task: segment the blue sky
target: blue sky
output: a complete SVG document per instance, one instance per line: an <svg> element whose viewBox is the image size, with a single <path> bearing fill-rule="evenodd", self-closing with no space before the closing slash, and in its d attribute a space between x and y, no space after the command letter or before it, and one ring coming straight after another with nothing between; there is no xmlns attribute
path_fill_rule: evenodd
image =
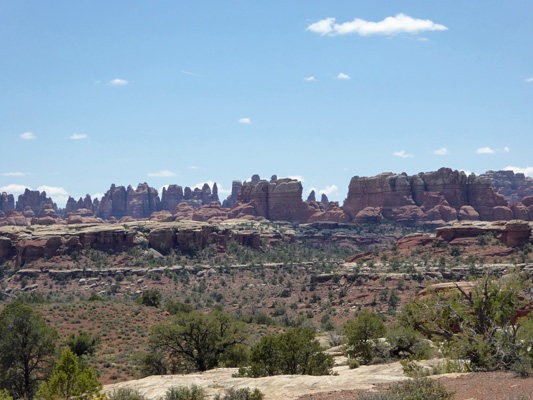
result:
<svg viewBox="0 0 533 400"><path fill-rule="evenodd" d="M314 0L272 1L49 1L0 0L0 189L17 194L25 187L45 189L62 205L68 196L103 193L113 184L126 185L147 182L158 189L169 183L191 186L207 181L216 181L225 197L233 179L246 180L255 172L268 179L272 174L303 177L304 197L311 188L327 192L331 200L344 200L351 176L371 176L384 171L415 173L434 170L444 166L478 173L512 167L533 176L531 149L533 134L533 23L533 1L322 1Z"/></svg>

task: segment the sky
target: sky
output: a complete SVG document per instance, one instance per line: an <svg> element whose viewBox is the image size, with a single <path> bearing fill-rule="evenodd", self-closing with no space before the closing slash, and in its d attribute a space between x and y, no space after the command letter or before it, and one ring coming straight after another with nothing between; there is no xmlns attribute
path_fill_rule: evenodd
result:
<svg viewBox="0 0 533 400"><path fill-rule="evenodd" d="M509 168L533 177L533 46L533 0L407 1L400 0L182 1L99 0L87 1L0 0L0 190L17 195L25 189L44 190L62 207L68 197L101 196L112 184L128 186L144 182L158 189L169 184L194 187L205 182L217 182L221 199L227 196L233 180L248 180L254 173L268 179L273 175L299 178L304 184L304 200L311 188L340 202L345 198L351 177L389 172L414 174L446 167L478 173Z"/></svg>

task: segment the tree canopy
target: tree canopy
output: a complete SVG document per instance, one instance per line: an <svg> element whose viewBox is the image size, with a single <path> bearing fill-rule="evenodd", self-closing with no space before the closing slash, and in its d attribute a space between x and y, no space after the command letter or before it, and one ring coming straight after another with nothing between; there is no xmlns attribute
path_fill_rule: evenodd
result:
<svg viewBox="0 0 533 400"><path fill-rule="evenodd" d="M52 360L58 336L55 330L47 326L41 316L28 306L18 303L11 303L0 314L0 384L2 388L6 388L14 398L32 399L38 386L43 377L43 372Z"/></svg>
<svg viewBox="0 0 533 400"><path fill-rule="evenodd" d="M236 346L244 342L247 335L244 332L244 324L233 319L231 315L221 311L215 310L207 314L196 311L189 313L179 313L171 323L160 323L152 326L150 334L150 343L151 351L163 353L168 357L172 364L176 365L178 370L191 370L204 371L217 367L221 358Z"/></svg>

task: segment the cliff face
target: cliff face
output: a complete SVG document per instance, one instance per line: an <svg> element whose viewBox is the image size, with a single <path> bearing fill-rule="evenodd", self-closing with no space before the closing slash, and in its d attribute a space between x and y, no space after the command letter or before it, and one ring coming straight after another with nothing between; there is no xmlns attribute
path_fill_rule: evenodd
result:
<svg viewBox="0 0 533 400"><path fill-rule="evenodd" d="M290 178L282 179L271 179L271 181L261 180L256 174L249 183L245 182L242 186L238 194L238 201L234 205L232 210L238 210L238 213L230 213L231 217L236 218L240 218L248 216L252 216L274 221L307 222L311 215L318 211L316 207L302 200L302 196L303 188L301 182Z"/></svg>
<svg viewBox="0 0 533 400"><path fill-rule="evenodd" d="M0 213L5 214L6 212L15 208L14 197L12 194L8 194L4 192L0 194Z"/></svg>
<svg viewBox="0 0 533 400"><path fill-rule="evenodd" d="M19 195L18 200L16 206L16 211L23 212L27 206L37 215L45 204L51 204L56 211L58 207L53 203L52 199L47 197L46 192L32 191L27 188L23 194Z"/></svg>
<svg viewBox="0 0 533 400"><path fill-rule="evenodd" d="M489 171L479 176L489 179L493 187L495 187L497 191L505 197L508 202L513 203L521 202L523 198L533 195L533 179L524 175L523 173L516 173L507 170L505 171Z"/></svg>
<svg viewBox="0 0 533 400"><path fill-rule="evenodd" d="M446 168L442 168L436 172L422 173L412 176L401 174L384 173L374 177L367 178L353 177L350 183L348 195L343 208L353 221L363 222L368 215L375 220L381 217L403 223L412 223L434 221L446 222L458 219L509 220L514 218L513 212L504 196L498 193L492 185L490 180L484 177L477 177L473 174L467 177L465 173Z"/></svg>

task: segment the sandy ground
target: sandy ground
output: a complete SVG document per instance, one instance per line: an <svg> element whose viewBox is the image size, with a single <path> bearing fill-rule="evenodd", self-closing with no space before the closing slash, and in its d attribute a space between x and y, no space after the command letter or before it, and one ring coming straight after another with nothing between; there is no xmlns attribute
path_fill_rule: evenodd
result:
<svg viewBox="0 0 533 400"><path fill-rule="evenodd" d="M265 394L265 400L289 400L296 399L305 394L328 392L346 390L369 390L377 383L389 383L406 379L403 374L401 365L397 362L395 363L365 366L350 370L347 366L333 367L336 375L320 376L283 375L279 376L259 378L232 378L232 374L238 371L234 368L226 368L213 370L202 373L183 375L161 376L151 376L143 379L125 382L104 386L104 392L108 393L119 388L135 388L149 399L156 399L164 395L167 389L172 386L188 386L194 384L205 388L209 395L213 396L227 388L257 388Z"/></svg>

